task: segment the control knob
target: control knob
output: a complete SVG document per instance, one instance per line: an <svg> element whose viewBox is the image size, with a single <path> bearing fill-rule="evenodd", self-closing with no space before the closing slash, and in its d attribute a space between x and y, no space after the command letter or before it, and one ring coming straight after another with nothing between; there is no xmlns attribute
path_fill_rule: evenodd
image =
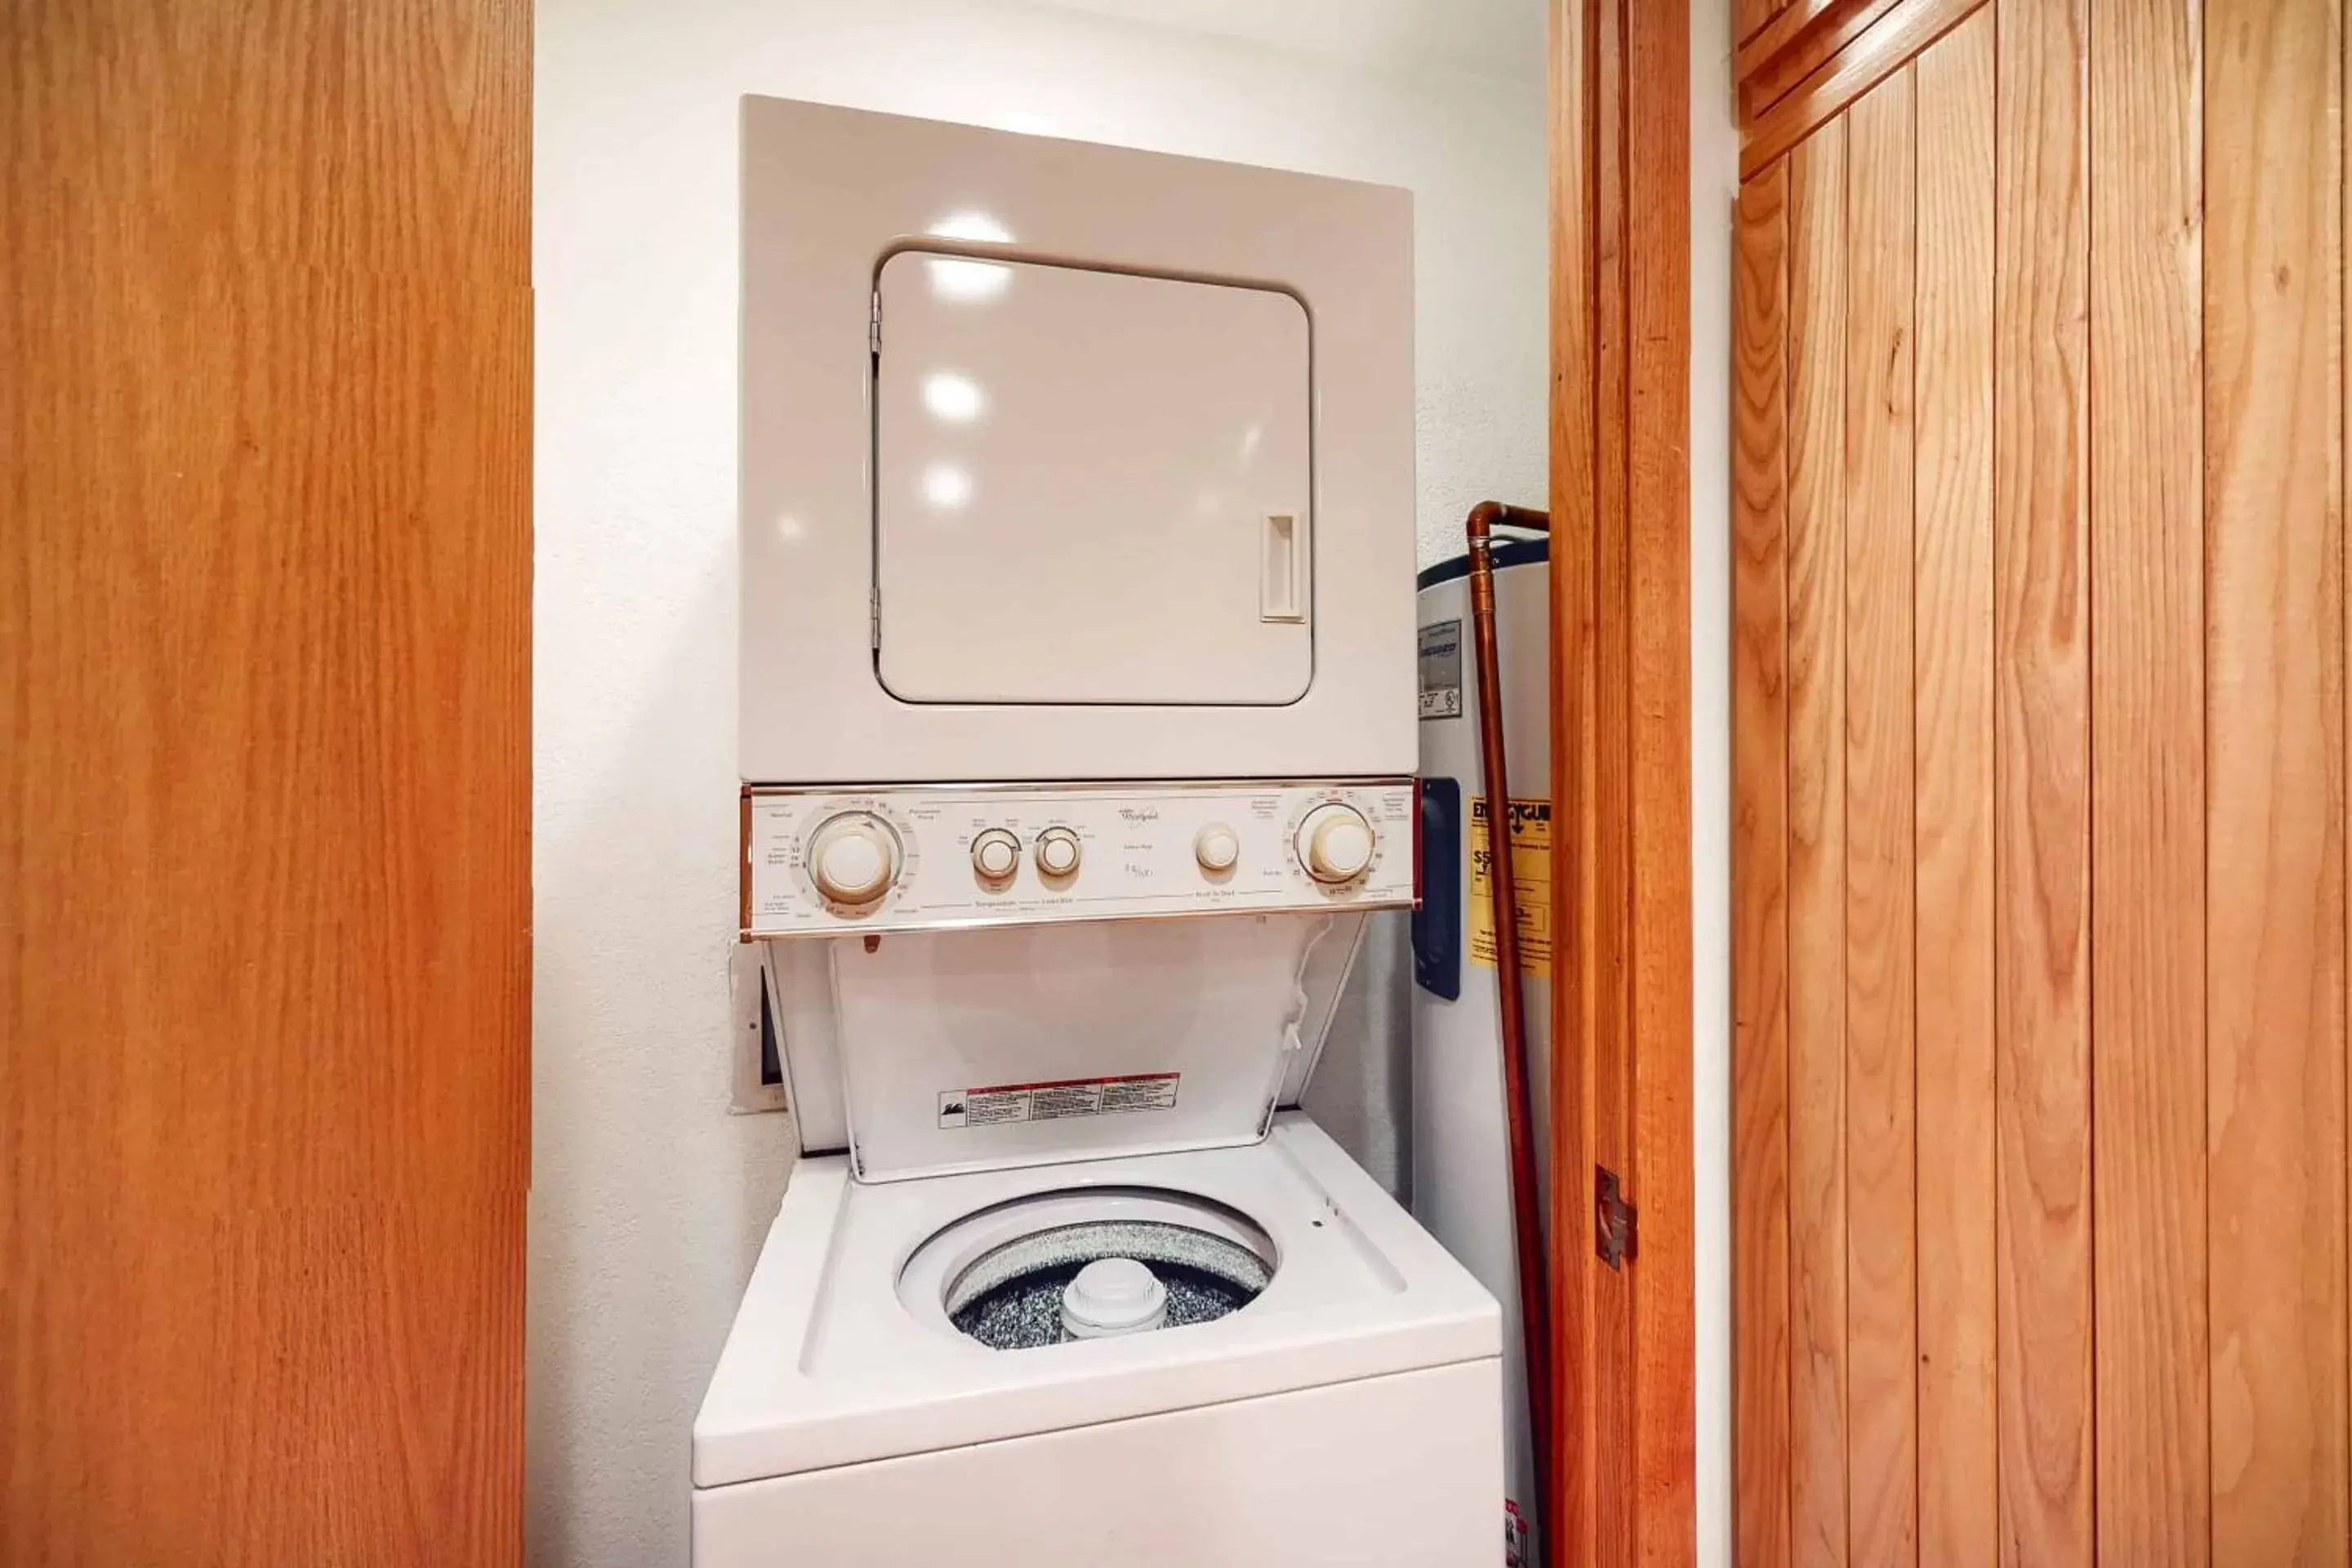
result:
<svg viewBox="0 0 2352 1568"><path fill-rule="evenodd" d="M1003 828L989 828L976 835L971 845L971 860L976 874L986 882L1000 882L1010 878L1017 868L1021 847L1016 835Z"/></svg>
<svg viewBox="0 0 2352 1568"><path fill-rule="evenodd" d="M1075 829L1065 826L1052 826L1042 830L1035 842L1034 856L1039 871L1045 876L1056 879L1070 876L1078 868L1081 857L1080 840Z"/></svg>
<svg viewBox="0 0 2352 1568"><path fill-rule="evenodd" d="M1370 865L1377 840L1373 827L1360 810L1345 803L1332 802L1317 806L1307 814L1296 834L1295 846L1299 860L1313 879L1326 884L1344 883L1362 874Z"/></svg>
<svg viewBox="0 0 2352 1568"><path fill-rule="evenodd" d="M1240 846L1237 836L1229 826L1219 822L1202 826L1195 836L1193 847L1197 863L1205 873L1221 874L1232 870L1238 861Z"/></svg>
<svg viewBox="0 0 2352 1568"><path fill-rule="evenodd" d="M896 881L902 861L902 847L896 832L880 817L869 812L855 811L835 815L822 822L809 838L806 858L815 888L828 900L849 906L867 905L882 897Z"/></svg>

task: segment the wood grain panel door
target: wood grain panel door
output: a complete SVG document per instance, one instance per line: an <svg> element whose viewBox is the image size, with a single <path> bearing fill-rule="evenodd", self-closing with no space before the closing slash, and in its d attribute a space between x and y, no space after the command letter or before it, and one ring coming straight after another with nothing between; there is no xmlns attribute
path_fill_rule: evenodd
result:
<svg viewBox="0 0 2352 1568"><path fill-rule="evenodd" d="M1741 1563L2344 1564L2352 1554L2352 1396L2347 1396L2347 703L2344 0L1899 0L1752 126L1735 239L1735 1223L1736 1528Z"/></svg>
<svg viewBox="0 0 2352 1568"><path fill-rule="evenodd" d="M359 6L144 5L124 0L20 0L0 16L0 459L8 475L0 533L0 1563L55 1565L513 1563L520 1556L523 1217L528 1168L529 715L529 7L484 0L388 0Z"/></svg>

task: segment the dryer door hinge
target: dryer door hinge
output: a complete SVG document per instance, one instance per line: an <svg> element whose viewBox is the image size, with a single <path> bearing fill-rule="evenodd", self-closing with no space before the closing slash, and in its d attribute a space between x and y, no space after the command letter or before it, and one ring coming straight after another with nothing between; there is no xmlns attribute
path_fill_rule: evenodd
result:
<svg viewBox="0 0 2352 1568"><path fill-rule="evenodd" d="M1622 1196L1620 1179L1615 1172L1595 1165L1595 1247L1598 1257L1612 1269L1618 1269L1635 1256L1637 1240L1637 1210Z"/></svg>

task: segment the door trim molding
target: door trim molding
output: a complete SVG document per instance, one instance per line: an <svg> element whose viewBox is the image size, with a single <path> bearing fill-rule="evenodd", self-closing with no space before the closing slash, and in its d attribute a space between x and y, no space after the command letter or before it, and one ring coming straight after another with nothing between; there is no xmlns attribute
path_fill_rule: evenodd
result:
<svg viewBox="0 0 2352 1568"><path fill-rule="evenodd" d="M1691 1563L1696 1551L1691 1058L1689 440L1689 20L1685 7L1640 0L1553 0L1550 69L1552 206L1550 471L1556 927L1550 1160L1556 1458L1546 1521L1552 1563ZM1639 1247L1620 1268L1603 1262L1594 1248L1596 1171L1612 1173L1639 1214Z"/></svg>

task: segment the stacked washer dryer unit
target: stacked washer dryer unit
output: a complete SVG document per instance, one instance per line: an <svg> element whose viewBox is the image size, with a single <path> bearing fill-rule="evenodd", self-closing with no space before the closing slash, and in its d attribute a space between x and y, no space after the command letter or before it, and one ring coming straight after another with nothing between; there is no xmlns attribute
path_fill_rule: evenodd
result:
<svg viewBox="0 0 2352 1568"><path fill-rule="evenodd" d="M757 953L802 1152L693 1429L694 1561L702 1568L790 1563L1491 1564L1502 1555L1501 1331L1495 1300L1297 1107L1369 912L1412 900L1415 854L1411 204L1398 190L754 98L743 103L740 719L744 938Z"/></svg>

